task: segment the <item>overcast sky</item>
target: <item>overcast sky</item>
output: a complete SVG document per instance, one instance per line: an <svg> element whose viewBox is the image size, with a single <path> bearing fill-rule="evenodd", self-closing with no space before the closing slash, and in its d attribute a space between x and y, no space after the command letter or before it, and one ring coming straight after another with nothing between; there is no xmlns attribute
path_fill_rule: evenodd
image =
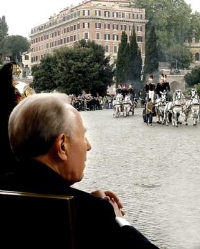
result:
<svg viewBox="0 0 200 249"><path fill-rule="evenodd" d="M73 4L74 6L83 0L57 0L53 1L39 0L30 1L24 0L5 0L0 7L0 17L4 16L6 17L6 21L8 25L9 31L8 30L9 35L20 35L28 38L32 28L33 28L43 23L47 22L49 17L54 14L58 14L62 10L67 7ZM196 11L200 12L200 7L199 0L185 0L186 4L191 4L192 10L196 10Z"/></svg>

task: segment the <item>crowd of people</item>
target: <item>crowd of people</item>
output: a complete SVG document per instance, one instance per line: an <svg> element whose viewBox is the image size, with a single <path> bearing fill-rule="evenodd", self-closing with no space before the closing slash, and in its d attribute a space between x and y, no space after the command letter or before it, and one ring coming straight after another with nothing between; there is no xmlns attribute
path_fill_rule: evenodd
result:
<svg viewBox="0 0 200 249"><path fill-rule="evenodd" d="M84 248L119 248L158 249L158 247L132 225L125 217L122 204L117 195L110 190L95 190L90 193L77 189L73 185L83 179L87 154L92 148L85 134L86 130L79 111L71 105L69 97L65 94L59 93L42 93L30 95L17 103L15 89L12 76L13 64L9 63L0 69L0 81L4 91L4 100L7 100L1 106L1 135L0 139L3 150L1 153L2 163L0 169L0 189L16 191L26 191L36 193L64 195L69 195L74 196L74 211L76 220L75 249ZM61 230L62 227L54 227L51 229Z"/></svg>
<svg viewBox="0 0 200 249"><path fill-rule="evenodd" d="M112 109L112 104L114 96L114 95L96 96L97 97L90 95L92 94L82 94L77 96L73 94L69 96L71 105L79 111L91 111L107 109Z"/></svg>

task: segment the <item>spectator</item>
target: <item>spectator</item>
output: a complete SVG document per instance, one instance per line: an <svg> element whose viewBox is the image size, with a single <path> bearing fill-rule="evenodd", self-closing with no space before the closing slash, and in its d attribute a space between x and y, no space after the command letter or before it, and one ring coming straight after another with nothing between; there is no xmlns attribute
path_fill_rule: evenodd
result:
<svg viewBox="0 0 200 249"><path fill-rule="evenodd" d="M151 98L149 98L149 100L146 104L146 113L147 117L146 115L146 121L147 125L150 124L152 126L153 113L154 103L153 103Z"/></svg>
<svg viewBox="0 0 200 249"><path fill-rule="evenodd" d="M76 248L109 248L123 248L154 249L158 248L124 218L123 208L117 196L112 191L96 191L89 193L76 189L73 184L82 180L84 172L86 157L87 152L91 150L91 146L85 135L85 128L79 112L69 104L67 104L67 95L59 93L43 93L41 94L34 94L20 102L11 113L9 121L9 136L12 150L19 161L16 166L17 170L15 174L11 177L7 177L4 187L9 190L14 190L74 196L77 234L76 241ZM57 227L54 229L63 229Z"/></svg>

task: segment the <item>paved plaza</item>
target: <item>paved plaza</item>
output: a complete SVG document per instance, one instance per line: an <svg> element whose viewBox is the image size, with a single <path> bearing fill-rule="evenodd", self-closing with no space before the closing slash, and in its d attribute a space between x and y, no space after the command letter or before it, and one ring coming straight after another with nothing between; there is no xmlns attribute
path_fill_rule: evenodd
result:
<svg viewBox="0 0 200 249"><path fill-rule="evenodd" d="M190 122L188 126L181 125L177 127L170 125L168 127L156 123L155 116L153 126L148 126L142 121L142 108L136 108L134 116L114 118L112 114L112 110L90 111L80 112L86 126L87 131L86 134L92 145L92 149L88 154L84 179L74 186L88 191L92 191L96 189L110 189L118 193L122 201L126 214L126 218L161 249L200 249L200 147L200 123L194 128Z"/></svg>

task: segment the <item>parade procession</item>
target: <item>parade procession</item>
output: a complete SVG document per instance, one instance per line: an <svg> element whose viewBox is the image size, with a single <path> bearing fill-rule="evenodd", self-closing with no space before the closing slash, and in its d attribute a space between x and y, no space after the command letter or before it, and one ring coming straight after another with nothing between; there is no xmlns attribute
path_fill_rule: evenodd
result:
<svg viewBox="0 0 200 249"><path fill-rule="evenodd" d="M119 84L117 89L116 91L116 95L113 100L112 106L113 108L113 115L114 117L118 117L121 115L125 117L130 115L134 115L134 111L136 104L135 95L133 87L131 84L126 89L126 85Z"/></svg>
<svg viewBox="0 0 200 249"><path fill-rule="evenodd" d="M113 99L112 105L113 111L113 116L117 118L121 116L125 117L129 116L134 115L134 111L137 106L138 100L144 103L144 105L141 105L142 109L142 116L144 123L152 126L153 119L155 119L156 123L168 126L170 124L176 127L182 124L189 125L188 120L191 120L192 125L195 126L197 125L200 119L200 101L198 93L195 87L191 88L186 94L183 90L177 89L171 92L170 85L167 79L167 75L162 73L159 78L159 81L156 85L154 82L154 75L150 74L148 79L144 87L145 96L143 101L142 98L137 98L134 89L131 83L127 88L125 84L119 84L116 90L116 94Z"/></svg>

